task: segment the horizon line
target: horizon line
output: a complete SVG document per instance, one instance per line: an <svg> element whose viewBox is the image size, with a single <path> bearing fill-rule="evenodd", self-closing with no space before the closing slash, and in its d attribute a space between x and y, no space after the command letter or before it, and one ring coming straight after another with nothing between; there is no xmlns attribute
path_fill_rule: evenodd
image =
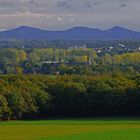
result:
<svg viewBox="0 0 140 140"><path fill-rule="evenodd" d="M140 31L131 29L127 27L116 25L110 27L109 29L109 27L106 29L102 29L97 27L93 28L95 27L83 26L79 26L81 25L77 26L79 25L74 26L64 29L57 29L59 30L55 29L54 30L52 29L47 29L35 26L25 25L20 25L22 26L18 26L7 29L0 29L0 32L3 32L16 29L21 28L25 28L23 27L27 28L31 28L40 30L45 31L65 31L76 28L83 28L92 29L96 30L105 31L115 28L119 28L126 29L131 31L140 32Z"/></svg>

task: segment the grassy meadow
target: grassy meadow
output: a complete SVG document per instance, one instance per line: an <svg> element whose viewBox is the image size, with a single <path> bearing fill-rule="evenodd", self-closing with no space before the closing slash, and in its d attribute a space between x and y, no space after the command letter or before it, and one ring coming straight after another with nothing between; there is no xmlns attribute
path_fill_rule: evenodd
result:
<svg viewBox="0 0 140 140"><path fill-rule="evenodd" d="M17 121L1 122L0 125L0 140L94 140L125 140L123 139L130 140L139 140L140 138L140 119L136 118L136 119L127 118L127 119L118 118L120 119L86 119L77 120L79 119L72 120L74 119L66 120L57 120L37 121Z"/></svg>

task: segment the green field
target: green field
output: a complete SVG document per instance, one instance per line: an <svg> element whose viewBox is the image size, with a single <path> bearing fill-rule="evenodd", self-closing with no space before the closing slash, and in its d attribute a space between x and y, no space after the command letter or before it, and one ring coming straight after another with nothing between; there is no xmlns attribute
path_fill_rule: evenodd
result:
<svg viewBox="0 0 140 140"><path fill-rule="evenodd" d="M1 122L0 125L0 140L140 140L140 119L137 118L133 119L129 118L125 119L120 118L118 119L91 119L71 120L73 119L67 120L58 120L38 121L17 121Z"/></svg>

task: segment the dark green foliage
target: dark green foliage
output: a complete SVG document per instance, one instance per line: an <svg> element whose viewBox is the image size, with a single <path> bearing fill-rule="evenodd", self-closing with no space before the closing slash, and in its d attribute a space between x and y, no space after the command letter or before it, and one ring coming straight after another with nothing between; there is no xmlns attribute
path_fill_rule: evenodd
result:
<svg viewBox="0 0 140 140"><path fill-rule="evenodd" d="M140 76L125 76L121 74L114 75L109 75L87 76L80 76L76 75L66 76L59 76L31 75L9 76L11 75L4 76L0 76L0 87L1 91L0 96L0 118L4 120L9 119L38 119L50 117L80 117L111 116L124 116L122 115L131 116L139 116L140 114L139 108L140 108Z"/></svg>
<svg viewBox="0 0 140 140"><path fill-rule="evenodd" d="M5 98L3 95L0 95L0 118L4 120L9 118L9 113L10 113L7 100Z"/></svg>

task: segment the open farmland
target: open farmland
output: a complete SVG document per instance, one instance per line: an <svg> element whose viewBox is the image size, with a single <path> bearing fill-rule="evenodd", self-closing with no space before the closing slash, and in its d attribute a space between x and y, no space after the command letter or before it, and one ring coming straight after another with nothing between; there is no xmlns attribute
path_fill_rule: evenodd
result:
<svg viewBox="0 0 140 140"><path fill-rule="evenodd" d="M92 140L90 139L99 140L125 140L123 139L132 140L139 140L140 138L140 134L139 136L140 130L140 120L138 119L124 119L121 118L117 119L100 119L74 120L58 120L38 121L19 121L1 122L0 125L0 139L3 140Z"/></svg>

